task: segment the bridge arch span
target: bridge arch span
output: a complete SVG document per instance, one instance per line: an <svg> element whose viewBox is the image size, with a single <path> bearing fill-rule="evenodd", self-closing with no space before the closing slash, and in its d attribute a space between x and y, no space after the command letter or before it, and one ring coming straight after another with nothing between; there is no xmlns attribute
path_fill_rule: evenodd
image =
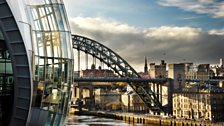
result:
<svg viewBox="0 0 224 126"><path fill-rule="evenodd" d="M73 48L78 50L78 51L80 50L93 56L98 59L102 62L109 66L111 68L121 77L125 77L140 78L140 76L126 61L113 51L107 47L100 43L88 38L82 36L76 35L72 35L73 44Z"/></svg>
<svg viewBox="0 0 224 126"><path fill-rule="evenodd" d="M82 51L91 55L94 57L95 57L106 64L117 73L120 77L135 78L141 78L139 74L122 58L120 56L110 49L102 44L86 37L81 36L77 35L72 35L73 48L79 50L77 51ZM155 109L158 111L164 111L162 104L159 101L157 97L153 91L149 88L147 84L141 83L134 83L130 82L129 84L132 88L139 96L145 104L149 109ZM155 106L152 106L152 102L153 104Z"/></svg>

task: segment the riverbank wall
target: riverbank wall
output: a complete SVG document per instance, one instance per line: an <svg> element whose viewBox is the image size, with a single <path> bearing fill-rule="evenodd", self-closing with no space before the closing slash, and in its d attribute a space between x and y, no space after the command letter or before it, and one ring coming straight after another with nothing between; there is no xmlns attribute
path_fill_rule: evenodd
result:
<svg viewBox="0 0 224 126"><path fill-rule="evenodd" d="M120 120L122 120L126 122L136 124L136 123L148 125L153 124L151 125L166 126L224 126L224 123L214 123L207 121L196 121L190 120L176 119L164 118L153 116L147 116L142 114L138 114L122 113L105 112L103 111L86 111L78 112L80 111L75 111L75 115L85 115L101 117L110 118Z"/></svg>

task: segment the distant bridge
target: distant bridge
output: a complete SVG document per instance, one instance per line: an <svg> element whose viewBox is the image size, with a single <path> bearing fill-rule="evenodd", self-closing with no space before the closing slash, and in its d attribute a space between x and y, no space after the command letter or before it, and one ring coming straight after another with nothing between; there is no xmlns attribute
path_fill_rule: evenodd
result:
<svg viewBox="0 0 224 126"><path fill-rule="evenodd" d="M92 78L84 77L85 78L81 77L82 78L78 77L80 78L74 78L74 81L77 82L127 82L127 83L131 82L135 83L138 82L136 83L143 82L158 83L164 84L163 83L167 82L167 79L163 78L159 79L161 78L152 79L138 78L94 78L96 77Z"/></svg>
<svg viewBox="0 0 224 126"><path fill-rule="evenodd" d="M76 35L72 35L72 38L73 48L77 50L78 52L78 57L80 58L80 51L85 52L85 54L89 54L98 59L105 64L110 68L117 74L121 77L119 78L76 78L75 77L74 82L128 82L128 83L132 88L139 96L148 108L152 110L156 110L160 112L165 112L164 108L159 100L159 95L158 95L150 89L148 83L145 82L158 83L164 83L168 80L166 79L145 79L141 78L139 74L120 56L116 53L107 47L100 43L96 41L82 36ZM78 61L78 65L80 65L80 60L79 58Z"/></svg>

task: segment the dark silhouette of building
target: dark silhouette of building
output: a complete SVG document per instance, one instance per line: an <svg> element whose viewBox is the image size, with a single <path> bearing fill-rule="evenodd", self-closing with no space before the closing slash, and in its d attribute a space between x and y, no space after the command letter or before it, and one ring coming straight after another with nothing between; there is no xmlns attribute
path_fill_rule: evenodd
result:
<svg viewBox="0 0 224 126"><path fill-rule="evenodd" d="M147 58L145 56L145 63L144 70L144 74L148 74L148 67L147 62Z"/></svg>

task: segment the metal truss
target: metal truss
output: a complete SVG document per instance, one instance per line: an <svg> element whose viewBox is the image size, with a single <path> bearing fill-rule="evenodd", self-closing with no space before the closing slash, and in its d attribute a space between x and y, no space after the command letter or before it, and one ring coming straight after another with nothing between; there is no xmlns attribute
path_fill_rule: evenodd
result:
<svg viewBox="0 0 224 126"><path fill-rule="evenodd" d="M119 76L124 77L133 77L138 78L140 77L136 71L123 59L117 54L110 49L100 43L88 38L81 36L76 35L72 35L73 44L73 48L83 51L97 58L102 62L103 62L116 72Z"/></svg>
<svg viewBox="0 0 224 126"><path fill-rule="evenodd" d="M77 77L79 78L74 78L74 81L77 82L132 82L136 83L137 81L137 83L141 82L145 82L150 83L148 82L153 83L165 83L167 80L163 78L150 79L140 78L105 78L97 77L99 78L95 77L93 78L85 77L81 77L83 78Z"/></svg>
<svg viewBox="0 0 224 126"><path fill-rule="evenodd" d="M82 36L76 35L72 35L72 38L73 48L91 55L107 65L116 73L121 77L134 78L141 78L139 74L122 58L117 54L113 51L107 47L96 41ZM159 101L155 94L149 87L148 82L147 84L143 82L129 82L129 84L133 89L140 97L149 109L155 109L158 111L163 111L163 109L162 105ZM155 81L152 82L156 83Z"/></svg>

